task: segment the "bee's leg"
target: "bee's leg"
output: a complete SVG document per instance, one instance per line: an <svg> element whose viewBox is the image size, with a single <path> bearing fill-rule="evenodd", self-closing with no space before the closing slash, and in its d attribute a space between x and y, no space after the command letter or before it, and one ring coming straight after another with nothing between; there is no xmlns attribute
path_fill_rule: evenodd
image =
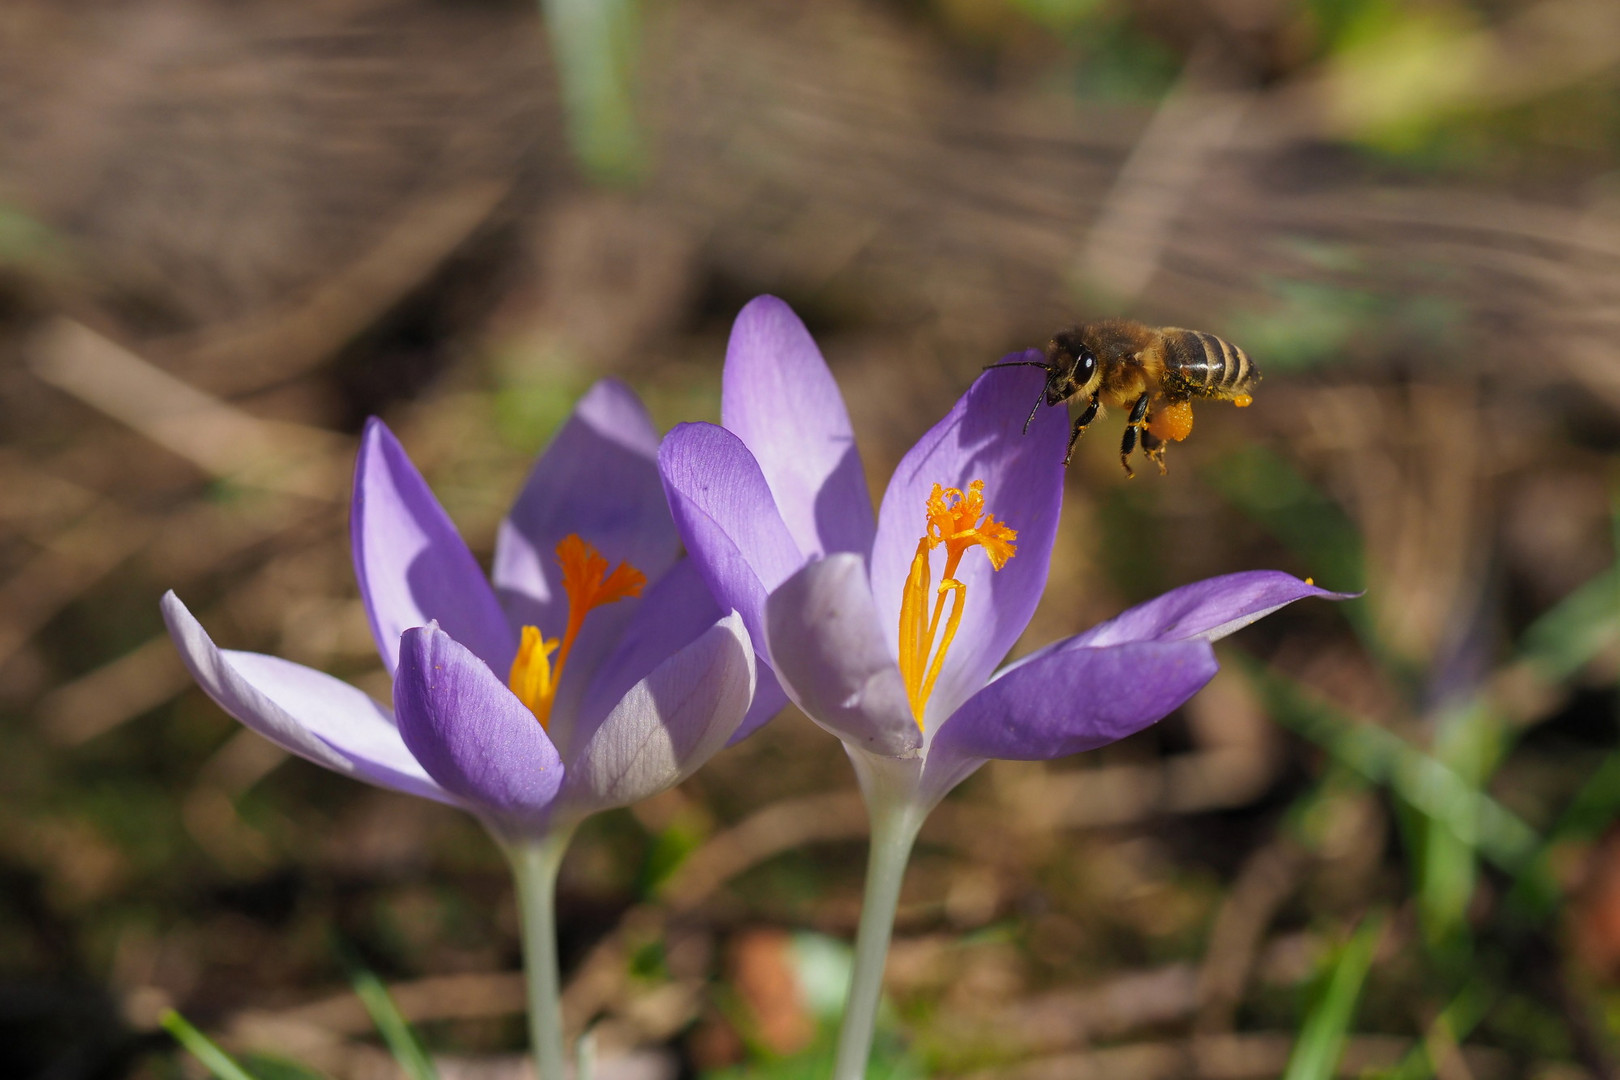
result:
<svg viewBox="0 0 1620 1080"><path fill-rule="evenodd" d="M1122 466L1128 478L1134 478L1134 472L1129 463L1129 457L1136 447L1137 437L1137 427L1127 425L1122 438L1121 453L1121 460Z"/></svg>
<svg viewBox="0 0 1620 1080"><path fill-rule="evenodd" d="M1099 399L1093 395L1087 406L1075 420L1063 463L1066 468L1069 464L1078 440L1085 429L1097 416L1099 409Z"/></svg>
<svg viewBox="0 0 1620 1080"><path fill-rule="evenodd" d="M1121 450L1121 461L1128 478L1135 474L1129 465L1129 457L1136 447L1138 435L1138 429L1144 426L1148 405L1149 396L1145 391L1135 401L1129 415L1122 439Z"/></svg>
<svg viewBox="0 0 1620 1080"><path fill-rule="evenodd" d="M1157 465L1161 475L1167 475L1167 470L1164 460L1164 454L1167 443L1154 434L1151 430L1143 429L1140 438L1142 448L1147 457Z"/></svg>

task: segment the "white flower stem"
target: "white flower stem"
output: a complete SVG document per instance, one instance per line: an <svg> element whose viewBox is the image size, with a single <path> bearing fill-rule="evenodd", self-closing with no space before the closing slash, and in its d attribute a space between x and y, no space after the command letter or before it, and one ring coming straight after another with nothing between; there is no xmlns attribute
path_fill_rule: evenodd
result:
<svg viewBox="0 0 1620 1080"><path fill-rule="evenodd" d="M503 845L514 872L521 923L531 1042L539 1080L565 1080L566 1055L562 1019L555 907L557 874L574 829L566 826L537 839L508 839Z"/></svg>
<svg viewBox="0 0 1620 1080"><path fill-rule="evenodd" d="M871 827L868 867L849 989L838 1043L833 1080L864 1080L873 1040L885 966L904 873L915 838L928 811L911 800L874 789L875 785L865 784ZM856 760L857 773L862 772L861 761Z"/></svg>

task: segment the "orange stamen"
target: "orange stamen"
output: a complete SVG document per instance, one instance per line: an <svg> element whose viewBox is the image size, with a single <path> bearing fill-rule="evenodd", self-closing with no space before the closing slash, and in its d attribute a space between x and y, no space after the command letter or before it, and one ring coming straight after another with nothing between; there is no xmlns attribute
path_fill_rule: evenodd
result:
<svg viewBox="0 0 1620 1080"><path fill-rule="evenodd" d="M558 543L555 552L562 574L561 584L568 600L568 619L561 639L544 639L536 626L523 626L519 647L509 675L509 687L545 727L549 727L549 717L563 669L588 613L594 608L639 595L646 576L625 561L608 573L609 563L592 545L571 533Z"/></svg>
<svg viewBox="0 0 1620 1080"><path fill-rule="evenodd" d="M1016 552L1017 532L984 511L983 481L974 480L966 493L935 484L926 504L927 528L918 545L904 589L899 625L899 663L914 718L921 730L926 706L962 618L967 587L955 577L963 554L974 545L983 548L994 570L999 570ZM929 613L930 551L942 545L946 548L946 564ZM941 637L940 624L948 595L954 600Z"/></svg>

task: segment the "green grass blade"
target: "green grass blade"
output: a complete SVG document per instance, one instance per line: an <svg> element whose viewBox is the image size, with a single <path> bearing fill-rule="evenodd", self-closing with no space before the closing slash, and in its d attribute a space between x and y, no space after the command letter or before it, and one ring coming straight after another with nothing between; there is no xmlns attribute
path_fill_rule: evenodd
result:
<svg viewBox="0 0 1620 1080"><path fill-rule="evenodd" d="M1534 622L1521 638L1520 656L1547 682L1560 683L1574 675L1613 640L1620 629L1620 572L1613 566L1580 586Z"/></svg>
<svg viewBox="0 0 1620 1080"><path fill-rule="evenodd" d="M1312 698L1290 680L1251 663L1247 667L1267 703L1271 718L1319 745L1350 770L1375 783L1388 787L1396 796L1426 816L1440 820L1465 843L1477 849L1482 857L1514 875L1529 864L1541 847L1540 837L1526 822L1443 763L1384 728L1353 719L1327 703Z"/></svg>
<svg viewBox="0 0 1620 1080"><path fill-rule="evenodd" d="M366 1009L383 1040L409 1080L438 1080L437 1069L416 1032L403 1015L380 979L341 944L338 948L339 958L346 970L353 989Z"/></svg>
<svg viewBox="0 0 1620 1080"><path fill-rule="evenodd" d="M1443 1032L1448 1042L1458 1046L1472 1033L1500 997L1495 972L1491 976L1475 973L1430 1024L1428 1036L1419 1040L1398 1065L1382 1076L1382 1080L1428 1080L1436 1074L1435 1065L1429 1054L1435 1033Z"/></svg>
<svg viewBox="0 0 1620 1080"><path fill-rule="evenodd" d="M1550 855L1556 846L1570 841L1589 840L1601 834L1620 813L1620 751L1611 751L1582 786L1547 833L1544 841L1515 878L1507 899L1507 908L1531 923L1538 923L1555 913L1562 898L1562 891L1550 866Z"/></svg>
<svg viewBox="0 0 1620 1080"><path fill-rule="evenodd" d="M1453 950L1465 946L1468 933L1468 909L1477 885L1477 853L1473 845L1462 840L1444 819L1425 817L1417 879L1418 905L1422 930L1431 950Z"/></svg>
<svg viewBox="0 0 1620 1080"><path fill-rule="evenodd" d="M219 1080L254 1080L256 1079L215 1043L204 1035L175 1010L169 1008L160 1015L160 1023L182 1047L200 1062Z"/></svg>
<svg viewBox="0 0 1620 1080"><path fill-rule="evenodd" d="M596 1057L596 1046L594 1033L588 1030L580 1037L575 1046L574 1073L574 1080L594 1080Z"/></svg>
<svg viewBox="0 0 1620 1080"><path fill-rule="evenodd" d="M331 1080L327 1075L311 1067L301 1063L266 1054L250 1053L244 1056L258 1080Z"/></svg>
<svg viewBox="0 0 1620 1080"><path fill-rule="evenodd" d="M1374 914L1364 919L1351 939L1340 951L1307 1016L1289 1061L1284 1080L1331 1080L1343 1051L1350 1025L1383 928L1383 916Z"/></svg>
<svg viewBox="0 0 1620 1080"><path fill-rule="evenodd" d="M633 89L640 25L638 0L540 0L561 84L570 141L587 177L599 183L622 185L634 182L644 169L644 150L635 114Z"/></svg>
<svg viewBox="0 0 1620 1080"><path fill-rule="evenodd" d="M1559 684L1579 671L1620 634L1620 565L1614 565L1585 583L1533 623L1521 639L1519 659L1546 681ZM1505 904L1510 912L1535 925L1555 914L1563 892L1550 866L1550 853L1558 844L1573 840L1586 840L1599 836L1620 813L1620 751L1609 752L1547 831L1542 844L1514 879ZM1620 490L1610 510L1615 552L1620 556Z"/></svg>
<svg viewBox="0 0 1620 1080"><path fill-rule="evenodd" d="M1478 851L1444 820L1424 816L1415 877L1419 884L1419 909L1424 933L1432 949L1449 953L1454 961L1466 963L1469 932L1467 915L1478 881ZM1502 719L1481 695L1438 711L1433 720L1435 733L1430 753L1469 786L1475 800L1506 753Z"/></svg>

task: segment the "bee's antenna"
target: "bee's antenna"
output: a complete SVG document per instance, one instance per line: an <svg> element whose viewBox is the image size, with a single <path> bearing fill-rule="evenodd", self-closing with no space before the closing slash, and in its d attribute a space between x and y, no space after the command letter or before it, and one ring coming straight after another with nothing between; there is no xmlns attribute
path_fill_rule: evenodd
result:
<svg viewBox="0 0 1620 1080"><path fill-rule="evenodd" d="M983 370L989 370L997 368L1016 366L1032 366L1050 371L1050 365L1044 362L1022 361L1015 361L1011 362L1000 362L983 366Z"/></svg>
<svg viewBox="0 0 1620 1080"><path fill-rule="evenodd" d="M1027 435L1028 429L1045 398L1044 392L1038 397L1036 402L1029 415L1023 428L1023 434Z"/></svg>

